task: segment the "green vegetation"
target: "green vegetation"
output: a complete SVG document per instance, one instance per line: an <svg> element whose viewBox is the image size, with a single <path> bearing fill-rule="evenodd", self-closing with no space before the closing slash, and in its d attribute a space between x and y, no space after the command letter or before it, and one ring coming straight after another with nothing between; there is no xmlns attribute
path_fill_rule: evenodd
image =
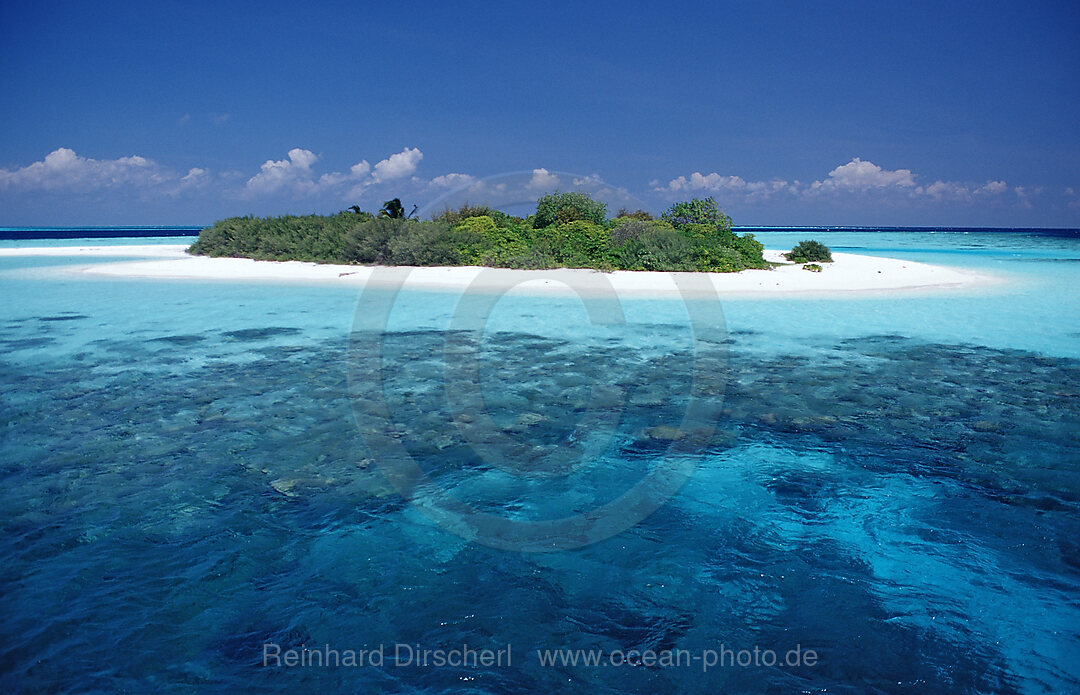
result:
<svg viewBox="0 0 1080 695"><path fill-rule="evenodd" d="M822 270L822 266L815 263L809 263L802 266L803 270L820 273Z"/></svg>
<svg viewBox="0 0 1080 695"><path fill-rule="evenodd" d="M346 263L344 251L354 229L373 220L374 216L367 212L355 213L347 211L330 216L285 216L273 218L237 217L225 219L201 231L198 239L189 250L193 254L212 256L243 257L268 260L292 260Z"/></svg>
<svg viewBox="0 0 1080 695"><path fill-rule="evenodd" d="M415 213L418 207L414 205L413 210L406 216L403 206L399 198L395 198L385 202L377 217L383 217L393 219L402 219L411 218ZM354 205L350 209L357 213L361 212L358 207Z"/></svg>
<svg viewBox="0 0 1080 695"><path fill-rule="evenodd" d="M509 215L485 205L471 205L467 202L456 210L447 209L433 217L434 221L444 223L448 226L455 226L467 218L486 216L491 218L499 224L506 225L512 219Z"/></svg>
<svg viewBox="0 0 1080 695"><path fill-rule="evenodd" d="M790 252L783 255L790 261L797 263L818 262L832 262L831 252L829 248L822 243L812 240L800 241Z"/></svg>
<svg viewBox="0 0 1080 695"><path fill-rule="evenodd" d="M606 217L606 204L591 198L588 194L579 192L561 193L557 192L542 196L538 201L533 226L538 229L560 224L583 220L599 225L604 225Z"/></svg>
<svg viewBox="0 0 1080 695"><path fill-rule="evenodd" d="M622 206L614 217L618 218L622 218L626 217L640 220L649 221L654 219L653 215L646 211L640 209L632 212Z"/></svg>
<svg viewBox="0 0 1080 695"><path fill-rule="evenodd" d="M689 201L676 203L663 214L661 219L677 227L690 224L702 224L715 226L722 229L730 230L732 223L731 219L720 210L715 199L711 197L703 199L693 199Z"/></svg>
<svg viewBox="0 0 1080 695"><path fill-rule="evenodd" d="M430 222L410 218L398 198L387 202L376 216L354 207L332 216L285 216L274 218L239 217L222 220L203 230L190 252L198 255L244 257L268 260L297 260L330 263L429 266L481 265L495 267L535 269L565 267L610 270L695 271L724 272L770 267L762 258L762 245L749 234L739 236L731 231L731 222L712 198L676 203L657 220L645 211L622 211L613 219L605 219L606 205L584 193L555 193L539 199L536 214L526 218L514 217L484 205L466 205L437 214Z"/></svg>

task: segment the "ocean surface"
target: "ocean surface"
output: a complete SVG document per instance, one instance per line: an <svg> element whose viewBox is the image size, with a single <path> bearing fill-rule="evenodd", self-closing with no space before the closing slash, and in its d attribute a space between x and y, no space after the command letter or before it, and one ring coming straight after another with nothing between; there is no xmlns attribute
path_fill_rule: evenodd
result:
<svg viewBox="0 0 1080 695"><path fill-rule="evenodd" d="M589 693L1080 693L1080 232L1056 230L756 229L768 249L814 238L843 251L970 268L995 275L996 283L964 289L707 301L343 289L317 285L122 279L82 274L83 266L131 259L0 256L0 691L18 693L204 692ZM0 247L192 242L191 228L159 228L109 240L6 238Z"/></svg>

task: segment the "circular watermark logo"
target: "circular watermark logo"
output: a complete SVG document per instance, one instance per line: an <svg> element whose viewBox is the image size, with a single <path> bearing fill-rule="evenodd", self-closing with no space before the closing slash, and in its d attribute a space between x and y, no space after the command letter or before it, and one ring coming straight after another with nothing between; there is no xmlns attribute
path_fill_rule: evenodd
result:
<svg viewBox="0 0 1080 695"><path fill-rule="evenodd" d="M668 501L691 476L714 438L727 378L727 331L718 295L708 275L692 273L669 273L674 292L663 301L621 297L606 273L565 269L522 271L484 268L457 294L440 293L440 302L454 304L438 328L417 330L409 316L433 297L408 286L414 267L378 267L373 269L358 301L347 353L347 376L354 415L370 457L399 494L440 527L470 541L505 550L539 552L572 549L605 540L641 522ZM559 289L560 298L533 310L584 312L587 326L602 332L609 345L585 371L554 361L541 364L511 343L505 360L486 352L497 306L518 307L519 294L542 285ZM537 436L529 426L548 418L529 407L528 397L505 398L537 370L568 371L567 381L589 394L566 404L559 418L563 426L556 441ZM603 363L615 350L632 351L649 341L627 317L628 302L659 301L645 315L663 314L664 321L646 320L653 341L663 343L671 332L687 336L676 376L669 361L643 364L631 375L617 374L622 362ZM589 485L590 475L610 481L613 461L626 437L645 442L644 451L634 450L634 466L620 466L617 484L580 496L574 485ZM533 496L567 495L568 499L521 505L522 485ZM667 387L638 397L634 391L652 387L637 380L667 383ZM649 421L650 409L664 409L663 423ZM472 477L487 479L480 494L468 483ZM593 358L589 345L577 345L578 357ZM637 347L619 342L638 335ZM558 388L558 380L547 380L548 388ZM421 374L409 372L421 361ZM635 422L623 422L630 412Z"/></svg>

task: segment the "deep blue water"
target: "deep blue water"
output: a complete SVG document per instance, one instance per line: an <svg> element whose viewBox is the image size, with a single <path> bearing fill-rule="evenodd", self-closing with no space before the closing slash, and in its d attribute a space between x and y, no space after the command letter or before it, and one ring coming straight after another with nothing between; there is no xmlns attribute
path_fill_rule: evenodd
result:
<svg viewBox="0 0 1080 695"><path fill-rule="evenodd" d="M1076 692L1080 678L1080 236L1036 231L845 230L755 231L772 248L815 237L838 249L961 266L996 274L999 284L970 289L829 298L792 296L703 302L632 300L583 306L576 298L509 296L488 307L481 299L437 292L367 293L318 286L104 279L79 272L84 265L122 259L0 255L0 596L0 684L5 692L584 692L907 693ZM267 643L286 649L384 650L381 666L263 666ZM685 654L673 666L544 666L536 650ZM510 650L511 664L444 666L394 660L396 644L451 650L466 643L473 649ZM710 655L814 651L815 664L704 664Z"/></svg>
<svg viewBox="0 0 1080 695"><path fill-rule="evenodd" d="M202 227L200 224L190 226L160 226L96 227L92 226L78 227L0 227L0 240L61 239L93 239L183 237L197 236Z"/></svg>

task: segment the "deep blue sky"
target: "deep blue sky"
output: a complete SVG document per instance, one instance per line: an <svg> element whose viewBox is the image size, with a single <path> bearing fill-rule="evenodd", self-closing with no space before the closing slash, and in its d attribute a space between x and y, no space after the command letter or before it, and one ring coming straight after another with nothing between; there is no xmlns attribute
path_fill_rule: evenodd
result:
<svg viewBox="0 0 1080 695"><path fill-rule="evenodd" d="M356 202L371 209L391 195L421 205L472 179L539 169L595 176L655 211L678 199L713 194L740 224L896 224L1080 226L1080 5L1074 2L960 3L704 3L665 8L658 4L393 3L157 2L105 3L27 2L0 5L0 224L204 223L231 214L332 211ZM496 191L498 178L453 199L519 200L551 187L574 188L571 177L540 173L508 179L520 192Z"/></svg>

